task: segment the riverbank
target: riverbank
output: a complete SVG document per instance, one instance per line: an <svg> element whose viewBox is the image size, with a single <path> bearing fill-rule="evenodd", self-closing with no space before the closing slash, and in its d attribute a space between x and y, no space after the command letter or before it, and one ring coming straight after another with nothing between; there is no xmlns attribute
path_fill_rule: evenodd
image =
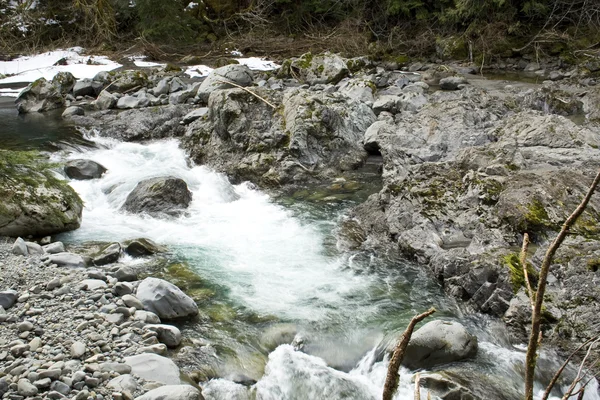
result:
<svg viewBox="0 0 600 400"><path fill-rule="evenodd" d="M102 83L98 78L86 82L93 92L94 82L104 84L105 103L90 93L77 99L67 85L62 100L79 108L63 117L103 140L106 147L87 154L108 168L108 176L97 182L71 182L88 204L82 227L69 236L93 240L103 235L108 241L141 229L176 246L216 285L225 286L229 296L245 306L237 309L226 302L210 317L214 323L269 318L269 313L334 330L331 336L347 336L366 315L373 318L376 332L388 332L401 326L406 314L385 313L403 304L410 306L432 300L409 289L404 274L422 279L426 288L435 278L450 295L466 302L471 312L477 311L505 317L512 328L511 343L521 344L526 333L528 303L510 257L526 229L540 249L585 186L587 170L594 170L599 162L594 80L584 68L567 70L556 63L551 71L532 65L532 76L548 77L552 71L561 73L543 84L490 82L470 75L463 66L415 63L401 70L360 58L348 60L331 54L302 56L284 63L278 74L253 72L237 64L215 72L246 89L230 88L214 76L197 81L182 79L179 71L154 70L131 91L123 85L127 72ZM596 254L597 201L593 201L585 223L568 244L572 253L554 268L555 284L550 337L565 350L591 335L595 323L597 290L589 283L598 278L589 254ZM306 358L286 346L249 369L253 375L240 380L267 394L286 385L277 370L294 377L298 370L281 368L290 360L301 362L311 370L323 370L335 385L354 375L375 394L381 365L376 358L364 364L361 358L377 340L366 328L361 339L374 342L348 358L353 341L349 339L340 347L341 358L329 349L340 342L323 340L318 328L310 332L318 343ZM326 224L327 236L288 217L248 183L233 185L209 172L208 167L227 174L234 184L248 180L271 193L297 193L298 198L334 204L345 201L342 195L355 192L363 183L350 177L368 160L380 159L382 187L354 210ZM128 215L118 210L130 191L142 180L155 177L155 171L169 171L189 183L195 200L178 220ZM322 369L316 355L343 370L361 363L363 369L333 378L336 370ZM390 248L405 256L375 267ZM180 138L188 156L205 166L190 167L174 136ZM205 355L198 351L187 358L200 366ZM328 188L322 196L314 190L316 183ZM302 285L305 275L321 285ZM382 295L377 287L388 287L391 276L394 283ZM428 271L429 279L414 270ZM250 355L258 346L250 342Z"/></svg>

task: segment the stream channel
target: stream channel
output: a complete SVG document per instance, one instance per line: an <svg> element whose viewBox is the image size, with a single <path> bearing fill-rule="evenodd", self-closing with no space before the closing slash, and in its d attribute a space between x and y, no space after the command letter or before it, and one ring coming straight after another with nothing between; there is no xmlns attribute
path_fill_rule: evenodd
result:
<svg viewBox="0 0 600 400"><path fill-rule="evenodd" d="M377 165L370 165L349 180L320 188L309 188L289 194L267 195L248 183L231 185L226 177L203 166L190 166L176 139L144 143L126 143L89 134L84 135L61 121L60 114L18 116L11 99L0 97L0 149L50 151L53 162L88 157L109 169L100 180L70 182L85 203L81 228L55 238L75 247L90 241L114 242L143 236L170 247L170 254L154 261L153 274L171 280L189 293L199 304L200 318L179 326L187 338L180 360L189 359L204 377L203 392L207 399L315 400L380 399L388 361L377 348L399 336L412 316L432 306L438 310L431 319L457 320L478 337L479 349L476 359L437 368L456 379L468 381L484 399L520 399L523 386L524 347L512 346L501 323L483 315L469 313L444 294L439 285L418 267L392 254L346 253L336 247L336 226L347 210L378 189ZM162 219L124 213L118 210L128 194L142 178L171 175L185 179L194 196L188 211L180 218ZM538 393L562 362L548 351L540 358ZM401 383L395 399L413 399L413 372L401 367ZM596 381L586 392L585 400L600 399ZM295 337L304 349L296 352L290 344ZM121 264L149 262L122 257ZM564 386L554 393L560 398ZM422 390L422 398L427 399L427 390Z"/></svg>

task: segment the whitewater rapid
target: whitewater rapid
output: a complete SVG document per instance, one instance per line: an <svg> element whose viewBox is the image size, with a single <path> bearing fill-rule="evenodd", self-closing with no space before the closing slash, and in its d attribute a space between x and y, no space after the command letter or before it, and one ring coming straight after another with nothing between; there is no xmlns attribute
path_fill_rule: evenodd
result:
<svg viewBox="0 0 600 400"><path fill-rule="evenodd" d="M223 379L211 380L204 385L203 392L207 400L257 399L262 400L347 399L380 399L387 367L387 359L377 360L376 347L387 332L399 332L411 315L432 305L441 309L438 317L453 318L461 315L459 308L441 295L441 291L420 274L408 268L387 268L383 273L356 268L350 258L325 245L336 226L336 215L325 221L291 211L248 183L233 185L222 175L206 167L191 165L175 139L146 143L126 143L107 138L91 137L99 148L53 156L58 160L82 158L91 159L105 166L108 170L101 179L69 182L85 202L81 228L62 237L66 242L115 241L144 237L166 245L204 279L224 288L228 302L239 305L259 315L270 316L297 324L317 343L309 354L297 351L290 345L281 345L269 354L262 377L251 388ZM190 206L179 218L162 219L122 212L120 208L129 193L140 180L159 176L174 176L185 180L194 197ZM505 344L492 343L495 339L485 333L489 326L479 320L480 352L469 368L479 369L492 377L508 393L518 393L523 384L519 368L524 362L524 351ZM413 398L413 373L401 368L401 381L396 400ZM341 365L350 361L354 367L341 370L332 368L339 358ZM585 400L598 400L597 390L588 390ZM424 389L422 399L428 398Z"/></svg>

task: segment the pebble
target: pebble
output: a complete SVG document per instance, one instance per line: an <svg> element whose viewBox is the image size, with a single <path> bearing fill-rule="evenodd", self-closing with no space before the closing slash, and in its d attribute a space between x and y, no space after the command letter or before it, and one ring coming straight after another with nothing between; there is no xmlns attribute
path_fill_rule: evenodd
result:
<svg viewBox="0 0 600 400"><path fill-rule="evenodd" d="M71 345L71 349L70 350L72 358L82 358L86 351L86 347L84 343L77 341Z"/></svg>
<svg viewBox="0 0 600 400"><path fill-rule="evenodd" d="M20 379L18 382L17 390L20 396L31 397L37 395L39 389L26 379Z"/></svg>

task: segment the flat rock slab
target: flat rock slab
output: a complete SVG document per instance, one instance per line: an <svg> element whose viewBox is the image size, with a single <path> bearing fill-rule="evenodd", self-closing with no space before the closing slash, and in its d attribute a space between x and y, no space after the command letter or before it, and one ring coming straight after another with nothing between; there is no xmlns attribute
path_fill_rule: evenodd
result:
<svg viewBox="0 0 600 400"><path fill-rule="evenodd" d="M165 357L160 356L156 354L147 353L129 357L125 357L125 363L131 367L131 373L139 376L145 380L159 382L166 385L177 385L181 383L179 368L175 364L173 361Z"/></svg>

